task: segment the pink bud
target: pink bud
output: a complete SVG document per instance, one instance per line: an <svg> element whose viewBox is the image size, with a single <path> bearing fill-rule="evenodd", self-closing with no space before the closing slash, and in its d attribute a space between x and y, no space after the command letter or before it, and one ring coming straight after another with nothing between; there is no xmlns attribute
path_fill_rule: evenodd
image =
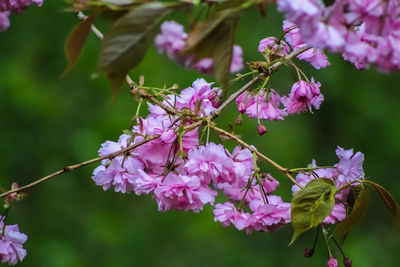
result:
<svg viewBox="0 0 400 267"><path fill-rule="evenodd" d="M312 256L314 252L315 251L311 248L307 247L306 249L305 247L305 251L304 256L307 257L312 257Z"/></svg>
<svg viewBox="0 0 400 267"><path fill-rule="evenodd" d="M221 99L218 97L217 96L213 102L212 101L212 106L215 108L217 108L221 105L222 99Z"/></svg>
<svg viewBox="0 0 400 267"><path fill-rule="evenodd" d="M246 112L246 104L244 102L240 102L238 106L238 111L243 114Z"/></svg>
<svg viewBox="0 0 400 267"><path fill-rule="evenodd" d="M264 125L260 124L258 124L257 131L260 136L264 135L267 131L266 127Z"/></svg>
<svg viewBox="0 0 400 267"><path fill-rule="evenodd" d="M332 257L331 256L327 262L326 267L338 267L338 263L336 258Z"/></svg>
<svg viewBox="0 0 400 267"><path fill-rule="evenodd" d="M210 100L212 103L217 95L216 91L211 91L208 95L207 97L209 101Z"/></svg>
<svg viewBox="0 0 400 267"><path fill-rule="evenodd" d="M352 267L352 261L348 258L346 257L343 262L345 267Z"/></svg>

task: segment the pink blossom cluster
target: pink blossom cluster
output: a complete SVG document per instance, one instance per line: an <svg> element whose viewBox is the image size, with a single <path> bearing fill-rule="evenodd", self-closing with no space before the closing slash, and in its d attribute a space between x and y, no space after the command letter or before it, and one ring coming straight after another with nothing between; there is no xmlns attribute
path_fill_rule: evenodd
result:
<svg viewBox="0 0 400 267"><path fill-rule="evenodd" d="M10 265L15 265L18 261L22 261L25 257L27 253L25 249L23 248L22 244L26 242L27 238L26 234L20 232L18 225L5 225L3 221L4 217L0 215L0 251L1 261Z"/></svg>
<svg viewBox="0 0 400 267"><path fill-rule="evenodd" d="M168 114L158 106L149 104L149 115L145 118L137 118L137 125L133 127L132 134L123 134L117 142L107 141L103 143L99 151L100 157L113 153L143 140L146 136L159 134L158 138L136 148L127 155L121 155L111 159L105 159L94 171L92 177L96 184L107 190L112 186L116 192L127 193L134 192L138 195L145 194L152 194L158 205L159 211L180 210L198 212L202 210L205 204L214 205L216 196L220 193L224 194L230 201L223 204L216 204L214 212L216 221L220 221L225 227L231 223L240 230L245 229L249 233L256 231L273 232L282 225L290 221L290 204L283 202L279 196L270 195L280 184L268 174L255 176L255 159L251 151L237 146L231 153L223 145L209 142L203 145L199 144L198 128L185 132L179 132L180 126L188 126L193 122L188 119L180 120L179 117ZM179 111L190 113L197 116L213 112L216 107L214 99L221 93L220 89L214 87L203 79L199 79L193 82L192 86L181 91L179 95L167 95L162 103L175 107ZM240 207L235 207L234 202L238 202ZM245 212L244 209L249 209L252 213Z"/></svg>
<svg viewBox="0 0 400 267"><path fill-rule="evenodd" d="M192 68L196 69L199 73L212 74L213 72L213 58L203 58L197 61L194 60L194 56L190 55L185 55L181 53L181 52L184 47L186 42L187 36L182 25L174 21L165 21L161 26L161 33L155 37L155 44L159 53L166 53L169 58L188 68ZM238 45L234 45L233 50L232 59L230 67L230 72L233 73L240 71L243 67L243 53L242 48Z"/></svg>
<svg viewBox="0 0 400 267"><path fill-rule="evenodd" d="M336 154L340 161L331 168L318 168L309 173L299 173L296 177L296 181L302 186L304 186L313 179L322 178L326 178L332 180L337 189L344 185L364 178L364 173L362 165L364 160L364 155L360 152L353 153L353 149L345 150L341 147L337 147ZM329 224L334 224L339 221L343 220L346 216L346 209L344 204L350 191L350 188L346 188L336 195L336 204L335 204L331 214L324 220L324 223ZM297 185L293 185L292 190L293 194L294 194L301 189ZM315 160L314 159L309 167L316 168L317 166Z"/></svg>
<svg viewBox="0 0 400 267"><path fill-rule="evenodd" d="M378 69L385 72L395 71L400 69L400 52L399 48L400 38L400 2L396 0L337 0L325 5L323 1L315 0L277 0L278 9L285 14L287 20L287 24L295 24L301 36L301 40L314 47L322 49L327 49L333 52L341 52L344 58L355 64L358 69L362 69L367 67L371 64L375 64Z"/></svg>
<svg viewBox="0 0 400 267"><path fill-rule="evenodd" d="M319 109L321 103L323 102L324 98L320 91L320 82L315 82L313 77L309 83L303 80L294 83L288 96L281 97L274 89L267 90L264 88L255 92L244 92L235 100L238 105L238 110L243 114L247 114L249 117L268 120L282 120L289 114L293 114L308 110L312 113L312 107Z"/></svg>
<svg viewBox="0 0 400 267"><path fill-rule="evenodd" d="M41 6L43 4L43 0L1 0L0 3L0 31L5 31L10 25L10 23L9 18L10 14L17 14L23 11L30 5L33 3L37 5L37 6Z"/></svg>

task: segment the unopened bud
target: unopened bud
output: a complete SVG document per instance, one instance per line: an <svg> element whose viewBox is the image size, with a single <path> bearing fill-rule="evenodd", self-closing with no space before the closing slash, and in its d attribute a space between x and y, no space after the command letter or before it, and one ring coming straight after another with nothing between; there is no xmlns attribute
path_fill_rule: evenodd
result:
<svg viewBox="0 0 400 267"><path fill-rule="evenodd" d="M217 95L216 91L211 91L208 95L207 97L209 101L210 100L212 102L213 102Z"/></svg>
<svg viewBox="0 0 400 267"><path fill-rule="evenodd" d="M305 249L304 256L307 257L312 257L314 252L314 250L312 248L308 247L306 248Z"/></svg>
<svg viewBox="0 0 400 267"><path fill-rule="evenodd" d="M243 116L239 115L236 117L235 124L238 126L242 125L243 120L242 122L242 117Z"/></svg>
<svg viewBox="0 0 400 267"><path fill-rule="evenodd" d="M220 96L216 96L212 102L212 106L215 108L218 108L222 103L222 98Z"/></svg>
<svg viewBox="0 0 400 267"><path fill-rule="evenodd" d="M244 102L240 102L238 106L238 111L243 114L244 113L246 112L246 104Z"/></svg>
<svg viewBox="0 0 400 267"><path fill-rule="evenodd" d="M258 124L257 131L260 136L264 135L267 131L266 127L264 125L260 124Z"/></svg>
<svg viewBox="0 0 400 267"><path fill-rule="evenodd" d="M345 267L351 267L352 266L352 262L349 258L345 257L343 261Z"/></svg>
<svg viewBox="0 0 400 267"><path fill-rule="evenodd" d="M336 258L332 257L331 256L327 262L326 267L338 267L338 263Z"/></svg>

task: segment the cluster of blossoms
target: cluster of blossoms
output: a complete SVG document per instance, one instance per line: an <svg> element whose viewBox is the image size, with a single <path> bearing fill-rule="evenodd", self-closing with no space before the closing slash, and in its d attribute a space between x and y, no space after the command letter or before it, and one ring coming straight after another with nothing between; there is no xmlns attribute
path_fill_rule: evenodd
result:
<svg viewBox="0 0 400 267"><path fill-rule="evenodd" d="M318 110L325 97L320 93L320 83L311 78L310 82L301 79L293 84L289 95L281 97L273 88L261 88L255 91L242 93L236 100L239 112L253 118L268 120L282 120L289 114L294 114L308 110L312 113L312 107ZM262 53L268 63L273 62L278 59L282 58L289 53L291 49L287 43L274 37L269 37L259 41L258 51ZM311 63L314 67L318 68L325 67L329 64L324 53L318 49L309 49L299 55L298 58L303 59ZM292 30L286 36L288 41L293 46L296 41L296 49L304 48L305 44L300 42L298 33ZM259 135L267 132L260 123L259 126Z"/></svg>
<svg viewBox="0 0 400 267"><path fill-rule="evenodd" d="M193 68L201 73L209 74L213 74L213 58L203 58L197 61L195 60L193 55L182 54L181 52L186 44L187 34L185 33L183 25L180 24L174 21L165 21L161 26L161 33L156 36L155 40L155 44L159 53L166 53L170 59L175 61L179 64L187 68ZM230 72L235 73L239 71L243 68L243 53L242 48L238 45L234 45L233 50L232 59L230 67Z"/></svg>
<svg viewBox="0 0 400 267"><path fill-rule="evenodd" d="M106 141L99 150L99 156L105 156L142 141L147 136L158 134L158 138L135 148L127 155L121 155L111 159L105 159L94 171L92 177L96 184L107 190L113 185L115 192L143 194L152 194L158 205L159 211L178 210L200 212L205 204L213 205L218 194L224 194L229 200L228 202L215 204L214 211L214 220L221 222L223 226L233 225L240 230L245 230L249 234L255 231L273 232L283 225L290 222L290 204L283 201L280 196L272 194L280 184L270 174L261 174L256 166L257 157L247 148L243 149L238 145L231 153L221 144L217 144L210 142L200 145L198 127L186 131L181 130L193 123L191 117L211 114L219 104L215 100L221 92L203 79L199 79L193 82L192 86L181 91L180 95L167 95L162 103L188 115L182 120L176 115L167 114L161 107L149 104L149 115L145 118L138 118L131 134L123 134L117 142ZM360 152L352 156L352 151L338 148L336 152L341 162L329 169L316 169L314 175L334 180L337 187L363 176L362 167L363 156ZM325 219L324 223L335 223L343 219L346 214L343 203L337 203L334 208L331 215ZM275 91L271 91L269 102L275 110L280 100ZM304 185L314 177L307 174L300 174L296 177L300 185ZM286 111L277 109L277 116L284 116ZM344 199L344 191L337 199ZM293 187L293 193L299 188ZM248 110L252 109L250 104Z"/></svg>
<svg viewBox="0 0 400 267"><path fill-rule="evenodd" d="M93 171L93 180L106 190L113 186L116 192L129 193L133 191L138 195L152 193L160 211L179 210L199 212L205 204L214 205L215 199L219 192L225 195L230 201L222 204L216 204L214 212L216 221L220 221L225 227L231 223L240 230L245 229L249 233L255 230L260 231L272 232L284 224L290 222L290 204L282 201L280 196L270 195L280 184L268 174L255 174L255 158L250 150L237 147L231 153L220 144L209 142L204 145L199 145L198 128L185 132L180 133L178 129L191 124L190 119L180 120L176 117L168 114L158 106L149 105L150 114L145 118L139 118L130 135L125 134L121 136L118 142L106 141L98 152L102 156L118 151L127 146L141 141L147 136L156 134L160 137L134 149L132 154L119 156L111 160L107 159ZM220 93L220 89L212 87L212 83L208 83L203 79L197 79L192 86L181 91L179 96L170 95L165 98L164 104L173 105L179 111L191 112L195 116L203 114L207 115L214 111L217 104L213 101ZM249 208L253 213L246 213L243 208ZM241 203L235 208L234 202Z"/></svg>
<svg viewBox="0 0 400 267"><path fill-rule="evenodd" d="M1 261L10 265L15 265L19 261L23 260L27 253L25 249L23 248L22 244L26 242L27 238L26 234L20 232L18 225L5 225L3 221L4 217L0 215L0 251Z"/></svg>
<svg viewBox="0 0 400 267"><path fill-rule="evenodd" d="M399 48L400 38L400 2L397 0L343 0L329 1L331 4L323 4L327 1L313 0L277 0L278 9L283 12L288 20L284 26L285 29L294 28L301 36L301 40L314 47L322 49L328 49L333 52L341 52L344 58L355 64L358 69L364 69L370 64L375 64L378 69L385 72L395 71L400 69L400 52Z"/></svg>
<svg viewBox="0 0 400 267"><path fill-rule="evenodd" d="M43 0L1 0L0 3L0 31L5 31L10 25L10 23L9 18L10 14L16 14L20 13L26 9L27 7L33 3L37 5L37 6L41 6L43 4Z"/></svg>

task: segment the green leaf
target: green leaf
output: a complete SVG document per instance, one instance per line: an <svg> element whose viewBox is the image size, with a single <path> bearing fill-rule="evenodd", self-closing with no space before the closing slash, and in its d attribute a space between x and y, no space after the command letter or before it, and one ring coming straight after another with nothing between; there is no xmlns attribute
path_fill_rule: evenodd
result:
<svg viewBox="0 0 400 267"><path fill-rule="evenodd" d="M338 224L336 228L335 233L340 235L344 235L351 231L361 220L365 214L369 205L370 199L370 194L367 188L364 186L356 199L355 203L352 210L342 222Z"/></svg>
<svg viewBox="0 0 400 267"><path fill-rule="evenodd" d="M153 39L154 35L155 27L160 20L173 9L159 2L154 2L141 5L131 10L113 22L104 38L102 42L100 54L99 67L100 71L112 76L125 76L129 71L140 63Z"/></svg>
<svg viewBox="0 0 400 267"><path fill-rule="evenodd" d="M386 206L387 209L391 215L396 228L400 234L400 208L396 201L390 193L382 186L378 184L368 180L361 181L373 187L379 194L381 198L384 202Z"/></svg>
<svg viewBox="0 0 400 267"><path fill-rule="evenodd" d="M313 179L302 189L294 195L291 204L291 217L294 233L289 246L297 239L299 235L308 230L319 225L332 211L335 201L334 197L336 192L336 189L331 180L325 178Z"/></svg>
<svg viewBox="0 0 400 267"><path fill-rule="evenodd" d="M196 60L207 57L212 57L214 64L214 73L217 79L221 84L225 94L228 83L228 78L230 71L230 67L236 27L243 8L239 4L239 0L236 4L225 9L219 8L212 17L202 22L197 24L188 36L185 47L181 53L193 54Z"/></svg>
<svg viewBox="0 0 400 267"><path fill-rule="evenodd" d="M86 41L87 37L90 32L92 24L96 17L92 16L88 16L83 20L78 23L71 32L68 37L65 46L65 51L67 62L67 66L65 70L61 76L63 77L71 71L75 65L78 59L84 45Z"/></svg>

